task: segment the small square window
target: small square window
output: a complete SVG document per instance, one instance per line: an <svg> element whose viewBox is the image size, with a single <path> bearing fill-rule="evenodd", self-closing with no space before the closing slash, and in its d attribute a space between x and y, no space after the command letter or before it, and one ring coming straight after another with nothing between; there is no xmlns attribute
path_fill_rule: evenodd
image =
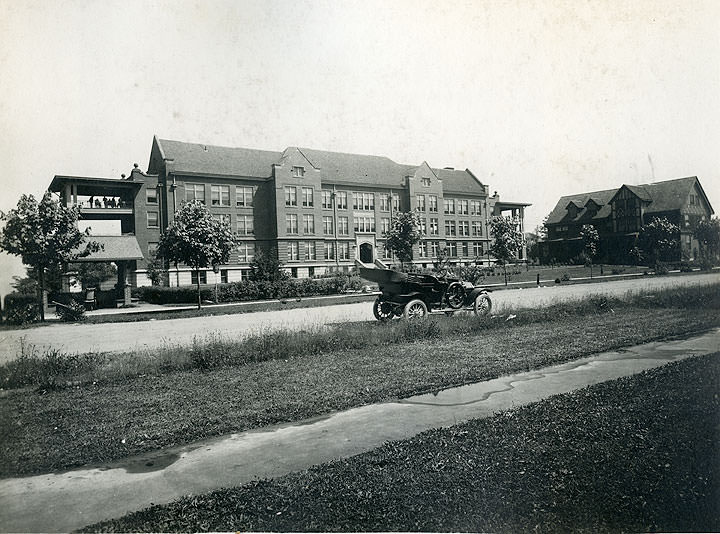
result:
<svg viewBox="0 0 720 534"><path fill-rule="evenodd" d="M303 177L305 173L305 171L304 167L300 166L293 166L292 169L292 175L295 177Z"/></svg>
<svg viewBox="0 0 720 534"><path fill-rule="evenodd" d="M147 212L147 224L148 228L158 228L159 226L159 221L158 212Z"/></svg>
<svg viewBox="0 0 720 534"><path fill-rule="evenodd" d="M146 189L146 203L149 204L157 204L158 200L157 189L153 188L150 188Z"/></svg>
<svg viewBox="0 0 720 534"><path fill-rule="evenodd" d="M220 272L221 283L228 283L228 270L226 269L222 269Z"/></svg>

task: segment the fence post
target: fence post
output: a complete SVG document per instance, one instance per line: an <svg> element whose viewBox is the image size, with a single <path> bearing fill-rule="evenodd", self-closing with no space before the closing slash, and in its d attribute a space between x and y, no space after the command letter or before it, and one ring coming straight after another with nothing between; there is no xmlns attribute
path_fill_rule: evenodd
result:
<svg viewBox="0 0 720 534"><path fill-rule="evenodd" d="M537 283L536 281L537 286L540 286L540 273L537 273Z"/></svg>

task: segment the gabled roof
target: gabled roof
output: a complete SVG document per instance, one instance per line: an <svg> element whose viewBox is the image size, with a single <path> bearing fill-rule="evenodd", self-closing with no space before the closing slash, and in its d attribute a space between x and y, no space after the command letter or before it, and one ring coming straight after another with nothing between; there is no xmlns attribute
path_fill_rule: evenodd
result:
<svg viewBox="0 0 720 534"><path fill-rule="evenodd" d="M173 171L179 173L203 174L267 178L272 175L272 165L280 160L282 156L282 152L267 151L254 149L217 146L158 139L158 144L165 158L173 160Z"/></svg>
<svg viewBox="0 0 720 534"><path fill-rule="evenodd" d="M591 199L601 206L596 215L591 218L594 220L601 219L609 216L611 212L610 203L615 196L622 188L626 188L643 200L648 203L645 207L646 214L679 210L684 206L688 196L696 183L704 195L702 188L699 184L697 177L682 178L640 185L624 185L617 189L607 190L561 197L549 216L547 222L549 224L556 224L566 222L578 222L585 218L587 210L583 210L575 217L571 217L567 211L568 204L580 202L584 206L587 201ZM705 196L706 201L712 213L712 208Z"/></svg>
<svg viewBox="0 0 720 534"><path fill-rule="evenodd" d="M546 222L548 224L556 224L564 222L573 222L578 219L583 217L586 210L584 207L590 198L602 208L597 213L592 219L601 218L608 215L601 215L605 212L609 213L609 206L606 206L617 190L615 189L604 190L565 196L561 197L554 208L551 212ZM571 218L567 210L567 206L572 203L584 209L573 218Z"/></svg>
<svg viewBox="0 0 720 534"><path fill-rule="evenodd" d="M172 171L179 173L269 178L272 174L272 165L280 164L292 146L280 152L241 148L224 147L160 139L156 139L160 153L165 160L172 160ZM365 155L325 151L308 148L295 147L320 172L321 180L331 183L366 184L373 186L401 187L406 177L414 172L418 165L399 164L385 156ZM469 170L432 169L443 182L444 191L460 193L480 193L484 191L484 187Z"/></svg>
<svg viewBox="0 0 720 534"><path fill-rule="evenodd" d="M468 169L464 170L448 169L445 168L441 169L432 169L443 182L443 192L466 193L476 193L484 191L484 186Z"/></svg>

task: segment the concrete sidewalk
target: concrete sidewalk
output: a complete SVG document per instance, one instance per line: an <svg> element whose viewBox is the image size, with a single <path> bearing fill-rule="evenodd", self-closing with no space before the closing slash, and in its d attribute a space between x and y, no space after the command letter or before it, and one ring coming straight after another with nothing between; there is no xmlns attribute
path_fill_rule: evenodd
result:
<svg viewBox="0 0 720 534"><path fill-rule="evenodd" d="M720 350L720 328L708 333L682 340L652 343L601 354L564 364L392 402L365 406L303 422L265 428L124 459L117 463L55 474L0 480L0 530L15 532L52 532L67 531L144 508L152 504L166 503L186 494L198 494L219 488L238 485L259 478L276 477L324 462L361 453L382 445L385 441L407 438L428 429L452 425L465 420L484 417L553 395L633 374L674 361Z"/></svg>

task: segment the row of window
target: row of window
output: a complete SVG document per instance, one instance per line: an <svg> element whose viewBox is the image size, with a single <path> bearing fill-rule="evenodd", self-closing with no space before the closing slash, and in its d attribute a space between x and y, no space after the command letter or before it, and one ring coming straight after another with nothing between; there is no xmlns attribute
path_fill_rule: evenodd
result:
<svg viewBox="0 0 720 534"><path fill-rule="evenodd" d="M480 242L459 242L447 241L444 249L449 257L481 257L484 253L484 243ZM418 246L419 256L432 258L437 257L442 249L439 241L419 241Z"/></svg>
<svg viewBox="0 0 720 534"><path fill-rule="evenodd" d="M364 216L361 215L353 217L353 228L356 233L373 233L377 230L374 216ZM299 234L299 226L300 220L298 214L286 214L286 234L295 235ZM302 224L303 234L315 235L315 217L311 214L302 214ZM331 216L322 216L322 231L324 235L334 235L334 218ZM349 235L349 217L341 216L337 220L337 227L338 235ZM388 231L390 227L390 218L382 218L382 232Z"/></svg>
<svg viewBox="0 0 720 534"><path fill-rule="evenodd" d="M287 253L287 261L310 260L317 260L317 250L316 243L312 241L302 243L296 242L288 242ZM340 242L336 243L330 242L324 242L324 259L329 260L335 260L337 255L337 260L350 260L351 243L347 242Z"/></svg>
<svg viewBox="0 0 720 534"><path fill-rule="evenodd" d="M312 187L307 187L285 186L285 205L288 207L298 207L298 189L300 189L301 201L302 207L314 207L314 191ZM321 205L323 209L330 209L347 210L349 205L348 202L348 192L344 191L334 191L323 189L321 192ZM375 194L371 192L352 192L350 197L352 202L352 209L358 211L375 211ZM391 211L391 205L394 212L400 210L400 200L398 194L390 193L381 193L379 196L379 210L387 212Z"/></svg>
<svg viewBox="0 0 720 534"><path fill-rule="evenodd" d="M210 185L211 206L218 206L227 207L231 206L230 194L231 186L227 185ZM236 207L252 207L256 188L252 186L234 186L235 192L235 203ZM206 188L204 184L185 183L185 199L187 202L194 201L198 201L204 204L206 203Z"/></svg>
<svg viewBox="0 0 720 534"><path fill-rule="evenodd" d="M448 215L452 214L465 215L471 215L478 216L482 215L482 204L480 200L458 199L447 198L443 200L444 214ZM438 212L438 197L435 195L416 195L416 210L422 212Z"/></svg>

